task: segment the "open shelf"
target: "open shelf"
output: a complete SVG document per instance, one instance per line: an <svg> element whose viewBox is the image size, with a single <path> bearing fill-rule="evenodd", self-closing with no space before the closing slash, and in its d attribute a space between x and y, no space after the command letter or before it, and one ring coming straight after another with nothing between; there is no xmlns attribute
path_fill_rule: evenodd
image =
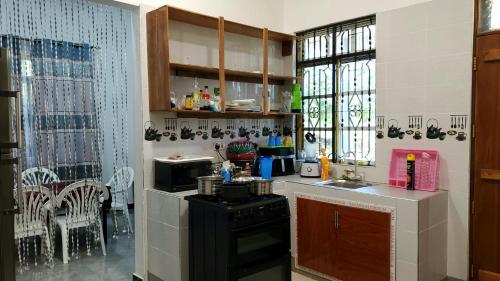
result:
<svg viewBox="0 0 500 281"><path fill-rule="evenodd" d="M272 31L264 27L256 27L224 19L223 17L213 17L169 6L165 6L147 13L146 19L147 31L149 99L149 111L163 111L172 112L170 101L170 93L172 76L194 77L219 81L221 104L224 108L226 101L226 82L230 81L261 84L262 91L258 95L264 97L269 91L269 85L287 85L295 80L294 76L276 75L269 75L269 41L273 41L272 45L281 44L281 55L283 59L292 61L293 42L297 38L293 35ZM192 64L184 64L171 61L185 61L178 58L172 59L169 48L173 46L179 48L178 44L169 46L169 28L180 27L173 22L180 22L195 25L186 28L191 31L196 30L196 26L217 30L217 43L213 37L205 44L211 48L211 53L216 53L218 47L218 67L197 65L205 63L203 61ZM231 52L231 44L225 45L233 40L245 41L251 38L239 37L225 37L225 33L237 34L253 38L261 39L261 43L252 42L258 45L262 44L262 57L257 59L262 59L262 65L258 67L247 67L251 69L261 69L256 72L228 69L225 60L226 47ZM284 116L291 116L295 114L287 114L260 112L226 112L220 113L204 111L189 111L181 110L177 112L179 117L192 117L203 118L207 116L211 118L280 118ZM262 99L260 108L267 109L266 99ZM216 62L211 62L206 64L215 66ZM205 34L208 30L199 28ZM181 42L182 38L172 37ZM274 56L279 55L272 52Z"/></svg>
<svg viewBox="0 0 500 281"><path fill-rule="evenodd" d="M177 113L177 117L182 118L219 118L223 119L242 118L250 119L267 118L284 118L286 117L300 115L300 113L292 113L270 112L269 114L265 114L262 112L251 112L237 111L215 112L203 110L198 111L188 110L181 110L179 109L172 111Z"/></svg>
<svg viewBox="0 0 500 281"><path fill-rule="evenodd" d="M172 20L205 27L214 29L218 29L219 18L213 17L193 12L173 7L168 6L168 19Z"/></svg>
<svg viewBox="0 0 500 281"><path fill-rule="evenodd" d="M176 76L193 77L218 80L219 78L219 68L177 63L170 63L170 68ZM225 81L234 81L254 83L263 83L263 73L257 72L250 72L235 70L225 69ZM286 81L292 81L296 78L292 76L269 75L269 84L282 85Z"/></svg>

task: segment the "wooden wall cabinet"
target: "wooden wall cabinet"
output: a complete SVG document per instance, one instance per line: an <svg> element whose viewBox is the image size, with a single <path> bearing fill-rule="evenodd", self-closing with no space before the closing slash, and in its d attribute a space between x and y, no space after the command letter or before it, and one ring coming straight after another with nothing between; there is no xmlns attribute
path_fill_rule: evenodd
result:
<svg viewBox="0 0 500 281"><path fill-rule="evenodd" d="M148 63L149 99L150 111L175 111L179 117L222 118L254 118L291 115L295 113L273 113L267 111L266 100L269 84L276 84L280 85L294 80L293 76L269 74L268 44L270 40L281 43L281 55L291 57L295 36L268 30L267 28L258 28L226 20L222 17L214 17L188 11L169 6L164 6L147 14L147 41ZM176 21L210 29L218 30L218 67L210 67L199 65L185 64L172 62L170 58L169 39L169 21ZM170 106L171 75L202 78L218 80L222 102L222 112L174 110ZM263 52L262 63L262 72L258 73L249 71L232 70L225 67L224 54L224 42L226 33L233 33L254 38L262 38L262 48ZM226 91L225 86L225 81L237 81L262 84L262 112L234 112L225 114Z"/></svg>
<svg viewBox="0 0 500 281"><path fill-rule="evenodd" d="M391 217L389 213L380 212L338 205L302 198L297 198L296 206L297 210L297 264L302 268L317 273L347 281L386 281L390 280L390 249Z"/></svg>

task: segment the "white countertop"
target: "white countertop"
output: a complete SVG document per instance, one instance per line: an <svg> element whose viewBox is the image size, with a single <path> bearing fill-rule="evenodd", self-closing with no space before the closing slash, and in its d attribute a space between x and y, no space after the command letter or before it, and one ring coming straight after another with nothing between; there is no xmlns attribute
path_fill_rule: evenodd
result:
<svg viewBox="0 0 500 281"><path fill-rule="evenodd" d="M386 197L405 200L420 201L448 191L438 191L434 192L420 191L409 191L405 189L391 187L383 183L373 183L373 186L365 187L356 189L338 188L321 185L322 180L318 178L304 178L297 175L290 175L292 176L274 177L273 179L275 183L282 183L286 182L299 184L310 185L312 194L314 193L314 189L321 188L329 189L333 191L336 190L340 190L353 192L370 195ZM183 198L186 196L197 194L197 190L188 190L190 191L177 192L173 193L167 192L166 193L179 198ZM155 192L165 192L160 190L152 189Z"/></svg>
<svg viewBox="0 0 500 281"><path fill-rule="evenodd" d="M371 195L387 197L406 200L419 201L432 197L436 195L448 191L442 191L440 190L435 192L419 191L409 191L405 189L399 188L391 187L386 184L382 183L373 183L373 186L365 187L354 189L340 188L325 186L319 183L323 181L318 178L304 178L297 175L290 175L292 176L277 177L273 178L276 183L282 182L286 182L309 185L311 186L311 189L318 188L324 188L336 190L347 190L353 192L361 193Z"/></svg>

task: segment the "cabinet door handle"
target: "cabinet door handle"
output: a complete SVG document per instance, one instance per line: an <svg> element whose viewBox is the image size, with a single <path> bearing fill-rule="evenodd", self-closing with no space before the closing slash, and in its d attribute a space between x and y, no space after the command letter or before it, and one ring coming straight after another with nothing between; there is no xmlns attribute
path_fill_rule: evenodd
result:
<svg viewBox="0 0 500 281"><path fill-rule="evenodd" d="M339 227L339 215L338 211L335 211L335 229L338 229Z"/></svg>

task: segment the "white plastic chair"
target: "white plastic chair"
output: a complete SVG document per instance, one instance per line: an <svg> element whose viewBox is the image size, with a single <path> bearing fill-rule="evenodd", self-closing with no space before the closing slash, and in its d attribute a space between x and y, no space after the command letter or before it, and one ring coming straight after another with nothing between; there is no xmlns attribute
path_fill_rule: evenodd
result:
<svg viewBox="0 0 500 281"><path fill-rule="evenodd" d="M50 227L52 220L52 216L54 209L54 199L52 194L48 188L41 186L27 186L22 187L23 199L22 213L15 215L14 237L17 242L24 238L40 236L43 244L45 242L46 249L42 243L42 254L44 252L49 263L52 259L53 251ZM19 190L14 190L15 195ZM21 243L18 243L18 247L21 247ZM47 215L51 215L48 218Z"/></svg>
<svg viewBox="0 0 500 281"><path fill-rule="evenodd" d="M49 170L51 169L34 167L26 170L22 172L22 179L23 185L28 186L34 186L53 183L57 183L60 182L59 178L53 171Z"/></svg>
<svg viewBox="0 0 500 281"><path fill-rule="evenodd" d="M128 224L128 228L131 233L133 233L133 229L128 208L128 204L129 198L128 198L130 187L131 189L134 179L134 170L130 167L123 167L116 172L108 182L106 185L107 186L111 187L112 200L111 209L116 215L116 211L122 211L127 220Z"/></svg>
<svg viewBox="0 0 500 281"><path fill-rule="evenodd" d="M68 263L68 246L69 230L74 229L91 226L95 225L99 230L101 246L103 255L106 256L106 247L103 232L100 210L101 203L105 200L109 198L109 193L106 187L99 182L92 180L82 180L65 187L58 195L56 199L56 203L59 208L66 207L66 216L60 216L56 218L56 222L61 230L63 258L63 264Z"/></svg>

